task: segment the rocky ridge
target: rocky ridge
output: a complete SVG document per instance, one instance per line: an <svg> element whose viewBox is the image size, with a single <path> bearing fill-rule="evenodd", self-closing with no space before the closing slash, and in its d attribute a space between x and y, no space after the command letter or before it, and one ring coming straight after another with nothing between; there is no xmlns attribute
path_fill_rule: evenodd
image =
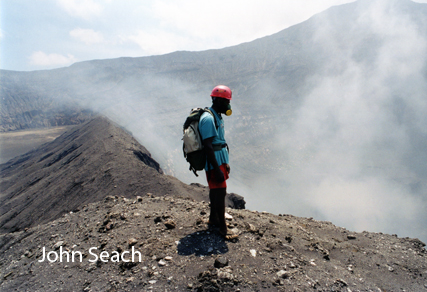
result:
<svg viewBox="0 0 427 292"><path fill-rule="evenodd" d="M51 142L43 145L33 151L17 157L4 164L0 165L0 233L11 232L20 230L56 219L64 214L78 209L86 204L102 200L109 195L131 197L149 192L165 195L173 193L177 195L188 197L198 200L208 200L208 188L199 184L188 185L171 176L163 174L159 164L151 156L150 152L135 139L130 133L123 129L107 118L99 116L88 122L73 128ZM245 204L243 198L235 194L228 194L227 199L228 206L243 208Z"/></svg>
<svg viewBox="0 0 427 292"><path fill-rule="evenodd" d="M207 227L209 204L177 196L148 193L134 198L108 196L102 201L89 204L54 221L17 232L0 235L0 291L239 291L427 291L427 253L422 242L418 240L379 233L357 233L335 226L331 223L283 214L278 215L246 210L227 209L228 227L239 235L238 239L230 242L222 239L215 229ZM64 251L71 255L74 250L75 262L67 261ZM43 248L50 253L50 261L43 260ZM131 261L131 249L141 252ZM63 251L63 262L59 261L59 253Z"/></svg>

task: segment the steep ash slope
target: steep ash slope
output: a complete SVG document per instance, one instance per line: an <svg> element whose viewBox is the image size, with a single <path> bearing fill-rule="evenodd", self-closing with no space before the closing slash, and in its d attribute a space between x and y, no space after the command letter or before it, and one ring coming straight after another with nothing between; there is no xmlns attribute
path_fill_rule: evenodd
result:
<svg viewBox="0 0 427 292"><path fill-rule="evenodd" d="M378 233L355 233L326 222L286 215L275 215L246 210L226 209L230 216L227 223L240 237L233 242L226 242L213 230L206 227L209 207L206 202L197 202L188 198L177 198L173 192L170 197L154 192L155 197L148 195L130 199L109 196L105 200L82 207L79 212L67 214L55 221L15 233L0 235L0 290L7 291L238 291L425 291L427 287L427 254L422 241ZM49 255L50 261L43 259L43 247ZM132 247L135 253L132 261ZM62 250L62 263L59 255ZM70 256L67 262L66 251ZM58 254L56 262L54 252ZM72 263L72 251L75 256Z"/></svg>
<svg viewBox="0 0 427 292"><path fill-rule="evenodd" d="M58 218L66 212L77 210L83 205L101 200L109 195L131 197L149 192L165 194L174 194L199 200L208 199L207 191L205 187L197 185L186 185L173 177L164 175L158 163L152 159L150 153L128 133L104 117L98 117L65 133L52 142L43 145L34 151L18 157L0 166L1 177L0 186L1 193L0 198L0 232L16 231L31 226Z"/></svg>

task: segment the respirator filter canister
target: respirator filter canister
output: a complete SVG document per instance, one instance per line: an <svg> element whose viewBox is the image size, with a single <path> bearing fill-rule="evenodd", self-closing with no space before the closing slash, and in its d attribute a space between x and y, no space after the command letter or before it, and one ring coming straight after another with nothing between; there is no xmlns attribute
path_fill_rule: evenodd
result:
<svg viewBox="0 0 427 292"><path fill-rule="evenodd" d="M225 114L227 116L231 116L232 115L232 111L231 106L229 103L226 111Z"/></svg>

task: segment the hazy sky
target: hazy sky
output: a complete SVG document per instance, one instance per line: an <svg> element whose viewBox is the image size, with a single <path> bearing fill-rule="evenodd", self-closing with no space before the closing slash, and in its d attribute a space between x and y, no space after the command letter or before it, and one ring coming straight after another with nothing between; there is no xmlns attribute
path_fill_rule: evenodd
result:
<svg viewBox="0 0 427 292"><path fill-rule="evenodd" d="M47 69L68 66L75 62L96 59L103 59L127 56L132 57L163 54L179 50L195 51L225 47L251 41L257 38L272 34L307 19L313 15L332 6L352 2L352 0L304 0L296 1L290 0L240 1L226 0L206 1L186 0L182 1L164 0L41 0L0 0L1 21L0 34L1 47L0 68L12 70L32 70Z"/></svg>

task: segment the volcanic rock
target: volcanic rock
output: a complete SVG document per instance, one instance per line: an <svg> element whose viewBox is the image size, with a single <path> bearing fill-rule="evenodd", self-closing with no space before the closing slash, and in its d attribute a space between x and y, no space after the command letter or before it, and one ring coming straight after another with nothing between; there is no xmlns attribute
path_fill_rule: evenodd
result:
<svg viewBox="0 0 427 292"><path fill-rule="evenodd" d="M205 223L209 216L209 204L188 198L180 198L153 193L154 197L145 198L141 201L118 198L113 205L104 200L86 205L78 212L65 214L57 220L20 231L0 235L0 291L175 291L385 291L424 291L427 280L427 252L422 241L379 233L354 233L327 222L287 215L278 216L273 214L226 208L232 218L229 223L241 230L238 240L234 242L224 240L218 231L209 229L206 223L195 225L199 215ZM174 220L176 228L168 229L153 220L158 214ZM116 228L104 232L97 231L106 217L110 217ZM246 228L248 224L264 231L263 237ZM139 213L145 216L131 216L124 220L113 214L128 214ZM43 247L50 256L49 260L43 257ZM127 245L130 238L138 239L135 244ZM324 257L326 249L329 253L329 260ZM61 248L63 254L61 263L59 252ZM256 257L252 257L250 251L256 251ZM348 239L350 232L356 239ZM135 253L132 260L132 248ZM70 255L67 261L66 251ZM117 254L123 255L124 261ZM187 211L190 207L194 212Z"/></svg>

